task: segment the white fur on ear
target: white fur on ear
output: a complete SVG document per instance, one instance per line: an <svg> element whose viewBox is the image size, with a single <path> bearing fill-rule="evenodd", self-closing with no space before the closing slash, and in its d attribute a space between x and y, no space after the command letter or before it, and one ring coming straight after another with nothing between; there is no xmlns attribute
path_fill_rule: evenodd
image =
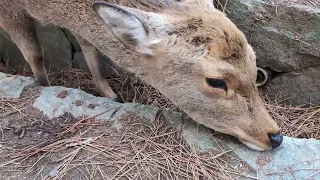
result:
<svg viewBox="0 0 320 180"><path fill-rule="evenodd" d="M148 31L142 22L138 19L139 18L126 10L125 10L119 6L103 2L97 2L93 4L93 7L97 13L101 18L110 28L116 37L123 43L129 47L133 48L136 51L140 53L149 55L153 55L153 50L152 45L159 43L162 40L158 39L152 38L148 35Z"/></svg>

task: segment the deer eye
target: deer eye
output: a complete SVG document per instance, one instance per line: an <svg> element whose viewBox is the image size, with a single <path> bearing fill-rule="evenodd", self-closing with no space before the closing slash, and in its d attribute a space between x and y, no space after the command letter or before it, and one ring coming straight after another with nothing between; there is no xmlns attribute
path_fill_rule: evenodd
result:
<svg viewBox="0 0 320 180"><path fill-rule="evenodd" d="M214 88L222 89L226 91L227 91L227 83L226 85L225 81L218 79L206 78L206 83L210 86Z"/></svg>

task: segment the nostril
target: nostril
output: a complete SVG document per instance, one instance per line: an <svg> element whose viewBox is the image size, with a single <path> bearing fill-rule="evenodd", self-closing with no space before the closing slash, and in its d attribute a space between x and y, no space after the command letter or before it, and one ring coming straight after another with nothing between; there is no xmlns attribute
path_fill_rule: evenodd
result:
<svg viewBox="0 0 320 180"><path fill-rule="evenodd" d="M283 135L281 133L277 134L270 134L272 133L268 134L269 138L271 142L272 148L276 148L281 145L281 144L283 140Z"/></svg>

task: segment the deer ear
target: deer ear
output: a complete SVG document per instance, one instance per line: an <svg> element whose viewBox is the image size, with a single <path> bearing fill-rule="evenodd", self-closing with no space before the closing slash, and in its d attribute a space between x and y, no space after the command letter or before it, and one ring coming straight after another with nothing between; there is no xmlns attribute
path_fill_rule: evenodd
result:
<svg viewBox="0 0 320 180"><path fill-rule="evenodd" d="M160 40L153 37L150 37L149 32L147 28L139 18L139 12L143 17L143 13L148 13L142 11L129 8L123 8L119 6L104 2L94 2L93 5L94 10L109 27L115 36L124 44L128 47L133 49L133 50L142 54L150 55L154 55L153 45L154 45L160 42ZM134 14L130 12L130 10L135 11Z"/></svg>

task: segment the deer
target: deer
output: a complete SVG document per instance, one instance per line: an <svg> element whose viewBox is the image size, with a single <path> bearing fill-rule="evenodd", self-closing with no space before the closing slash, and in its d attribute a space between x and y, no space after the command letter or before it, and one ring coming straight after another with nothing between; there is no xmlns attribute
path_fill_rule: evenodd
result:
<svg viewBox="0 0 320 180"><path fill-rule="evenodd" d="M103 1L85 0L0 0L0 25L10 36L12 40L18 47L31 68L38 83L42 86L49 86L42 50L35 29L35 23L39 22L44 25L54 25L70 30L78 41L85 57L95 85L101 95L115 101L121 102L121 100L111 88L101 74L97 55L99 51L110 58L116 65L128 71L133 73L146 83L152 86L159 91L196 122L216 131L233 136L250 149L258 151L264 151L274 149L282 144L283 136L279 127L274 119L269 114L262 98L260 97L256 83L257 69L255 52L242 31L222 12L214 7L212 0L186 0L182 1L164 0L107 0Z"/></svg>

